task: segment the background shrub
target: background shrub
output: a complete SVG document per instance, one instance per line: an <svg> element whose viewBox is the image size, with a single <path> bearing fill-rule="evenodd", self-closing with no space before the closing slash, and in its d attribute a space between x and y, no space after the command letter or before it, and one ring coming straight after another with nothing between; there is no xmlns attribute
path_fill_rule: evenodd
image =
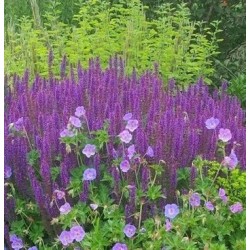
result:
<svg viewBox="0 0 250 250"><path fill-rule="evenodd" d="M190 10L183 4L174 8L169 4L161 5L155 13L155 18L151 20L146 18L145 13L146 8L137 0L127 2L123 1L111 4L105 1L90 1L82 2L79 12L74 14L73 21L71 26L65 24L60 17L62 10L55 4L44 13L38 11L38 5L33 4L34 18L22 17L19 24L13 23L7 23L5 43L5 69L7 74L22 73L25 68L29 68L32 75L39 73L43 76L47 76L47 58L50 48L54 53L54 62L53 71L55 75L59 75L58 63L65 53L75 68L79 59L86 68L91 57L101 57L102 66L107 66L109 57L115 54L121 55L125 63L125 71L131 73L134 68L140 72L153 67L154 62L159 63L159 71L165 79L174 77L178 83L187 86L200 76L204 76L206 82L211 84L211 77L214 73L212 57L218 55L218 42L222 41L216 37L220 31L218 27L219 22L212 22L210 26L204 29L202 22L190 21Z"/></svg>

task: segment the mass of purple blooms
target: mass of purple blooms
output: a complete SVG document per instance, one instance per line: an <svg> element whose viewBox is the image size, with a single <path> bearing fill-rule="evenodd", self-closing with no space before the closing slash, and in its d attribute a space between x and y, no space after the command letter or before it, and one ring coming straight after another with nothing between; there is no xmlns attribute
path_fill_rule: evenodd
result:
<svg viewBox="0 0 250 250"><path fill-rule="evenodd" d="M125 75L122 62L115 58L110 61L110 67L103 71L98 61L91 61L88 69L84 69L79 65L77 73L72 71L69 78L56 79L52 76L47 80L37 76L30 88L28 71L22 78L15 76L13 82L13 87L5 95L5 173L5 178L12 178L20 195L35 200L40 210L47 231L51 230L48 222L60 213L66 213L70 208L71 200L66 196L68 203L60 202L61 212L54 203L51 207L51 201L55 190L65 190L70 180L70 171L77 166L77 158L74 152L69 152L64 144L60 143L60 137L73 136L72 132L64 129L69 122L73 127L80 128L82 123L81 116L88 118L88 126L91 131L102 128L105 120L109 121L109 129L110 141L108 145L107 156L114 160L115 150L113 137L118 136L123 143L134 145L129 151L131 159L134 154L134 150L141 155L146 155L151 163L164 162L164 170L159 181L168 184L165 192L168 198L174 195L176 186L176 172L178 168L190 166L196 155L201 155L205 159L212 160L217 159L216 147L219 133L221 140L227 142L226 151L228 156L235 144L234 152L237 156L238 163L244 171L246 165L245 158L245 115L237 98L226 94L225 83L221 89L210 93L208 86L203 83L202 79L185 90L178 89L175 85L174 80L170 80L166 90L157 72L147 72L140 77L134 72L130 77ZM85 172L83 178L87 180L98 180L99 172L98 164L100 156L91 145L87 145L82 153L86 155L85 164L88 165L88 157L94 157L94 169L89 172ZM35 171L27 162L27 153L34 149L39 151L39 162L41 179L37 178ZM5 198L5 221L10 222L14 217L14 200ZM147 190L148 176L147 168L142 167L139 174L142 181L142 189ZM51 167L60 165L60 176L52 182ZM124 160L121 164L122 171L127 172L130 168L128 161ZM132 184L135 180L129 178L131 184L130 195L130 201L135 195L135 188ZM112 174L116 184L120 181L117 172L112 170L106 169ZM88 182L83 183L83 201L88 191ZM66 232L62 237L68 242L72 240ZM131 202L125 208L126 212L132 209ZM198 205L198 198L194 196L193 205ZM206 121L214 116L217 120ZM208 209L212 210L211 204L207 204ZM232 212L240 209L232 207ZM28 136L29 140L24 136L18 136L24 134ZM118 249L127 249L124 245ZM65 76L64 67L61 75ZM13 243L22 244L18 240Z"/></svg>

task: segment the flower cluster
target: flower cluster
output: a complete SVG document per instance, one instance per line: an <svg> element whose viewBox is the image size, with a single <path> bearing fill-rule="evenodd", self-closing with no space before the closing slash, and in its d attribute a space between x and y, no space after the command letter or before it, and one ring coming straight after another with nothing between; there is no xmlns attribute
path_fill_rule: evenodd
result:
<svg viewBox="0 0 250 250"><path fill-rule="evenodd" d="M60 236L59 237L60 242L64 245L62 246L67 246L74 242L74 240L78 242L81 242L85 236L85 232L83 228L84 227L78 226L80 225L76 225L72 227L70 227L72 228L68 231L65 230L61 232Z"/></svg>
<svg viewBox="0 0 250 250"><path fill-rule="evenodd" d="M89 182L99 178L100 170L100 157L101 152L107 153L102 163L107 165L106 171L111 174L114 181L114 190L109 190L112 195L120 193L119 186L121 181L120 172L125 176L125 180L130 186L129 191L129 201L125 208L127 214L134 214L137 188L135 176L130 173L135 169L141 184L141 188L146 192L151 175L146 165L141 164L142 158L153 163L168 162L164 166L159 183L168 183L168 197L174 196L177 182L177 169L186 166L190 166L195 156L200 154L207 160L216 158L217 142L225 144L226 156L222 163L230 169L240 166L244 171L245 167L245 115L237 99L217 90L210 94L207 86L201 81L184 91L177 90L172 80L165 91L161 80L156 74L147 72L139 78L135 72L132 77L125 76L120 66L114 67L112 59L109 69L102 71L98 63L92 61L89 69L84 70L79 66L76 79L73 71L70 78L63 78L60 83L55 79L45 80L38 76L30 88L27 84L27 75L22 79L14 78L13 88L6 93L5 131L4 129L5 142L4 171L5 181L13 180L13 184L21 197L32 197L39 208L43 222L47 222L61 214L65 215L70 212L75 200L66 200L67 194L62 190L66 190L71 180L70 173L81 164L77 163L80 157L83 165L87 167L82 174L83 182L81 201L85 201L89 190ZM90 133L102 128L105 120L109 120L108 134L111 139L105 146L105 150L101 151L93 139L88 138L81 142L80 147L74 140L86 130ZM11 218L10 211L15 210L14 205L5 196L6 218ZM166 211L167 219L172 219L180 212L173 206ZM190 201L194 207L199 205L198 198L194 196ZM73 238L65 232L65 243L69 244ZM56 165L59 171L58 175L53 175ZM235 141L242 146L234 148ZM209 202L206 207L212 211L212 207ZM239 210L238 206L232 208L233 212ZM45 227L49 234L50 230L48 223ZM221 194L221 199L225 199L226 195ZM80 152L80 156L76 152L76 148ZM117 160L114 168L113 160ZM13 242L21 244L18 240Z"/></svg>

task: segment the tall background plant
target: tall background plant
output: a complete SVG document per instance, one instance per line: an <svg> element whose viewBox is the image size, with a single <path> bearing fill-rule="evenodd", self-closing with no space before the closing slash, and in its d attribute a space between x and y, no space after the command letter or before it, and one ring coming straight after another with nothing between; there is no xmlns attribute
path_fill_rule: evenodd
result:
<svg viewBox="0 0 250 250"><path fill-rule="evenodd" d="M44 76L48 75L47 62L47 57L51 48L54 53L54 63L51 68L55 76L59 75L58 63L65 53L71 64L76 68L78 60L86 67L90 58L95 57L101 57L102 66L107 66L110 56L116 54L121 55L125 63L125 71L131 73L135 69L140 72L154 67L154 62L158 63L159 71L165 80L174 77L179 85L187 86L202 75L207 83L211 83L211 77L215 71L212 58L218 54L218 44L221 40L216 37L220 31L218 22L214 22L205 29L202 22L190 21L190 11L184 4L173 7L169 4L162 5L155 12L155 18L151 20L146 17L146 9L139 0L129 1L121 1L111 4L111 2L90 0L82 3L79 8L79 13L75 13L70 26L65 24L60 18L62 11L60 2L51 2L45 13L38 10L38 4L33 0L32 7L34 18L22 17L19 23L7 23L5 45L5 69L7 74L22 73L25 68L30 68L32 75L39 73Z"/></svg>

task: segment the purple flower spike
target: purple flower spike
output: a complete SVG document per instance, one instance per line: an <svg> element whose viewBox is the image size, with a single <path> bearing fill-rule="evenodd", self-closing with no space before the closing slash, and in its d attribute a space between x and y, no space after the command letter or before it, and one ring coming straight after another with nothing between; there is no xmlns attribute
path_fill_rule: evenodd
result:
<svg viewBox="0 0 250 250"><path fill-rule="evenodd" d="M129 130L131 132L132 132L138 128L138 124L139 124L138 120L129 120L127 123L127 124L125 128Z"/></svg>
<svg viewBox="0 0 250 250"><path fill-rule="evenodd" d="M132 113L128 113L123 116L123 120L128 121L132 118Z"/></svg>
<svg viewBox="0 0 250 250"><path fill-rule="evenodd" d="M220 123L219 119L212 117L208 119L205 121L206 128L209 129L215 129L218 125Z"/></svg>
<svg viewBox="0 0 250 250"><path fill-rule="evenodd" d="M232 136L231 131L229 129L225 129L221 128L219 131L219 136L218 136L220 140L222 140L224 142L229 142L227 141L231 140Z"/></svg>
<svg viewBox="0 0 250 250"><path fill-rule="evenodd" d="M226 166L227 167L231 170L233 170L238 164L238 159L234 151L235 150L232 150L230 155L225 157L223 161L222 160L222 165Z"/></svg>
<svg viewBox="0 0 250 250"><path fill-rule="evenodd" d="M125 143L129 143L132 139L132 135L130 134L128 130L125 130L118 135L120 137L121 141Z"/></svg>
<svg viewBox="0 0 250 250"><path fill-rule="evenodd" d="M125 225L125 226L123 230L124 234L129 238L133 237L135 235L136 231L136 227L134 225L129 224Z"/></svg>
<svg viewBox="0 0 250 250"><path fill-rule="evenodd" d="M134 155L136 151L135 150L135 145L134 144L130 146L129 146L127 150L128 152L128 158L131 159L132 159L132 158Z"/></svg>
<svg viewBox="0 0 250 250"><path fill-rule="evenodd" d="M79 128L83 125L82 124L79 118L72 116L71 116L69 120L69 123L73 125L74 127Z"/></svg>
<svg viewBox="0 0 250 250"><path fill-rule="evenodd" d="M83 180L87 181L91 181L95 179L96 179L96 170L93 168L89 168L85 170L83 174Z"/></svg>
<svg viewBox="0 0 250 250"><path fill-rule="evenodd" d="M165 224L166 228L166 231L170 231L172 228L172 224L168 218L166 221L166 226Z"/></svg>
<svg viewBox="0 0 250 250"><path fill-rule="evenodd" d="M72 237L70 232L68 231L62 231L59 237L60 242L65 246L67 246L73 242L74 238Z"/></svg>
<svg viewBox="0 0 250 250"><path fill-rule="evenodd" d="M154 157L154 152L152 147L150 146L148 146L147 150L146 155L150 157Z"/></svg>
<svg viewBox="0 0 250 250"><path fill-rule="evenodd" d="M128 160L123 160L120 164L121 171L124 172L128 172L128 171L130 168L130 164Z"/></svg>
<svg viewBox="0 0 250 250"><path fill-rule="evenodd" d="M69 213L71 211L71 207L69 203L66 202L66 203L59 208L60 213L61 215L65 215Z"/></svg>
<svg viewBox="0 0 250 250"><path fill-rule="evenodd" d="M28 250L37 250L39 249L35 246L28 248Z"/></svg>
<svg viewBox="0 0 250 250"><path fill-rule="evenodd" d="M71 131L67 129L65 129L60 133L60 137L63 137L61 138L66 137L74 137L75 136L74 132Z"/></svg>
<svg viewBox="0 0 250 250"><path fill-rule="evenodd" d="M78 242L82 241L85 235L85 231L84 230L81 226L73 226L70 230L71 237Z"/></svg>
<svg viewBox="0 0 250 250"><path fill-rule="evenodd" d="M212 202L209 201L205 203L206 208L211 211L215 210L214 209L214 204L213 206Z"/></svg>
<svg viewBox="0 0 250 250"><path fill-rule="evenodd" d="M78 118L85 116L86 115L86 111L83 106L78 106L80 107L77 107L75 112L75 116L80 117Z"/></svg>
<svg viewBox="0 0 250 250"><path fill-rule="evenodd" d="M239 213L243 211L243 207L241 203L240 202L236 202L236 203L230 206L230 211L233 213Z"/></svg>
<svg viewBox="0 0 250 250"><path fill-rule="evenodd" d="M126 245L126 244L121 243L117 243L113 246L112 250L128 250L127 246Z"/></svg>
<svg viewBox="0 0 250 250"><path fill-rule="evenodd" d="M190 204L192 207L196 207L200 206L200 195L197 193L193 193L189 199Z"/></svg>
<svg viewBox="0 0 250 250"><path fill-rule="evenodd" d="M89 158L94 155L95 155L96 151L96 147L95 145L87 144L82 151L82 153L86 155L87 158Z"/></svg>
<svg viewBox="0 0 250 250"><path fill-rule="evenodd" d="M10 167L7 165L5 165L4 168L4 178L6 178L6 179L10 178L12 174L12 170L11 167Z"/></svg>
<svg viewBox="0 0 250 250"><path fill-rule="evenodd" d="M165 207L165 217L172 219L176 217L179 213L179 207L175 204L167 204Z"/></svg>

